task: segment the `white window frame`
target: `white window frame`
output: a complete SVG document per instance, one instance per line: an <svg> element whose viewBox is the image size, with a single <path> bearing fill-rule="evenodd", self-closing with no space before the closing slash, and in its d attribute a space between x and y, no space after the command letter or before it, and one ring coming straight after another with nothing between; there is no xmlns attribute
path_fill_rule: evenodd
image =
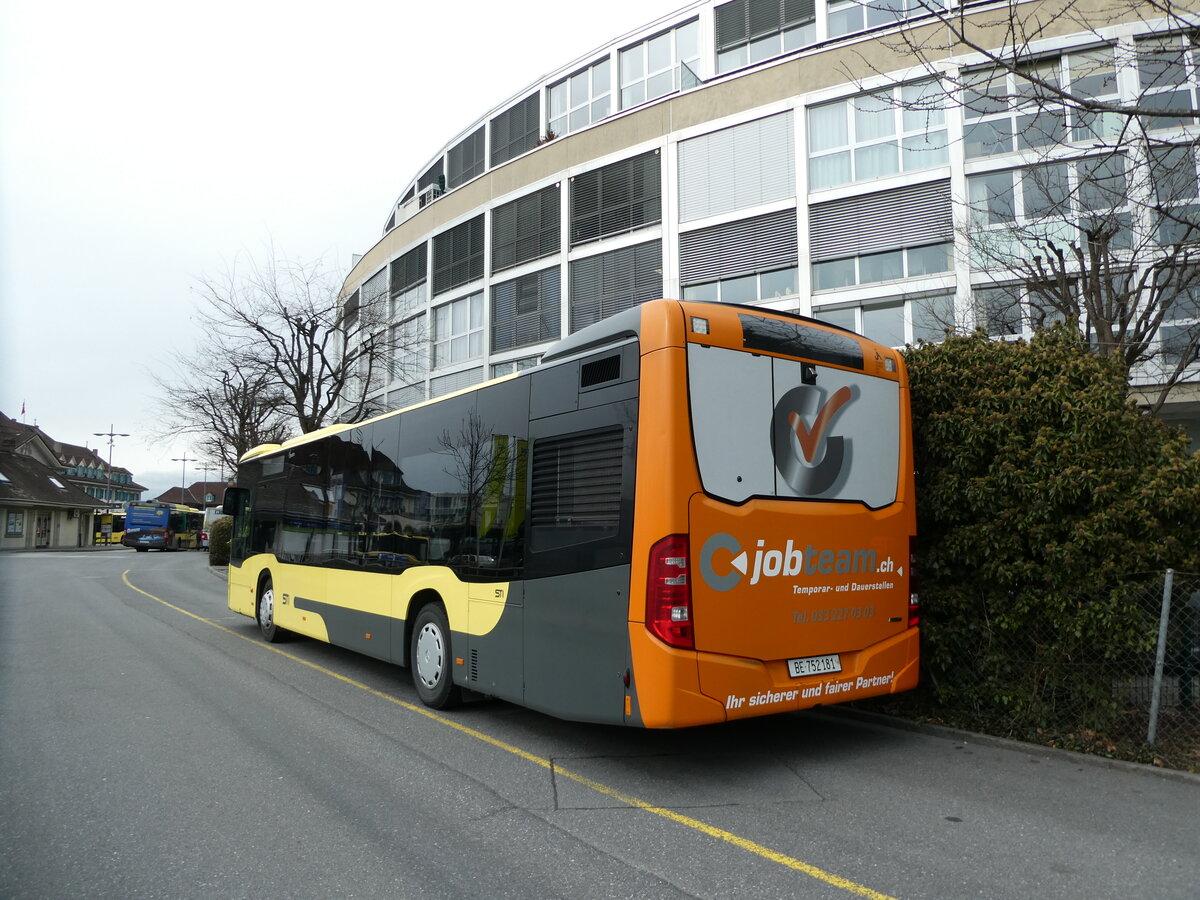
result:
<svg viewBox="0 0 1200 900"><path fill-rule="evenodd" d="M929 79L887 88L809 107L807 111L808 131L808 172L810 192L949 165L949 137L944 104L933 105L928 98L941 92L939 82ZM865 174L864 154L890 146L894 164L889 170ZM813 121L817 116L827 116L840 119L844 140L826 144L821 140L829 131ZM820 175L821 163L845 157L847 178L835 178ZM866 134L863 122L879 123L890 112L891 126L887 133ZM915 154L921 143L928 146L919 156ZM920 109L907 108L920 102Z"/></svg>
<svg viewBox="0 0 1200 900"><path fill-rule="evenodd" d="M612 59L606 56L552 85L547 89L547 128L557 136L563 136L600 121L612 113ZM576 88L581 88L586 95L577 101Z"/></svg>
<svg viewBox="0 0 1200 900"><path fill-rule="evenodd" d="M619 108L623 110L631 108L680 90L680 64L686 64L699 76L698 68L701 57L699 20L694 19L620 50L618 54ZM649 53L651 45L663 40L668 44L667 63L650 68ZM662 82L665 75L669 75L669 86L652 94L648 86L655 78ZM688 56L681 58L679 47L681 35L693 45Z"/></svg>
<svg viewBox="0 0 1200 900"><path fill-rule="evenodd" d="M478 291L432 308L430 333L431 369L439 369L482 358L485 351L486 319L484 307L484 292Z"/></svg>

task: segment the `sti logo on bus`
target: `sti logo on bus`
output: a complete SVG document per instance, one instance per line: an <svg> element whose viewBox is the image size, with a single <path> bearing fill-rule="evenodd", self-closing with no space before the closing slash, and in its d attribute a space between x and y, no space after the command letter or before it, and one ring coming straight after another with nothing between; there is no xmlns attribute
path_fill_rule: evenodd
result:
<svg viewBox="0 0 1200 900"><path fill-rule="evenodd" d="M842 409L855 399L857 392L853 386L842 386L824 400L825 391L815 385L802 385L786 392L775 407L772 419L772 442L776 467L789 486L800 496L817 496L827 491L837 482L849 460L850 448L848 438L828 436L833 421Z"/></svg>
<svg viewBox="0 0 1200 900"><path fill-rule="evenodd" d="M750 585L755 585L763 578L809 574L854 574L892 570L891 558L878 565L875 551L868 549L819 549L810 544L802 550L796 547L792 540L788 540L782 549L765 549L765 541L758 539L752 561L737 539L726 533L716 533L709 537L702 547L699 560L701 576L711 589L722 592L730 590L739 584L744 576L750 575ZM714 558L720 550L729 553L729 571L720 575L714 566Z"/></svg>

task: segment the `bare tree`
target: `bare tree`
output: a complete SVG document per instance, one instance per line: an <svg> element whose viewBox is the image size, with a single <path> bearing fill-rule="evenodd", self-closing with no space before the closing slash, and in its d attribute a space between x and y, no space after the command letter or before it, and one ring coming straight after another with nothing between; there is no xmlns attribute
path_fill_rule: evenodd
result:
<svg viewBox="0 0 1200 900"><path fill-rule="evenodd" d="M918 65L942 90L873 92L913 112L953 109L963 117L962 151L968 163L966 216L961 217L958 241L976 275L973 296L979 323L995 334L1016 332L1062 318L1078 322L1098 352L1119 357L1134 383L1154 383L1159 389L1151 407L1160 408L1176 383L1195 379L1200 347L1200 186L1192 93L1199 16L1161 0L1112 0L1108 4L1071 0L946 8L931 0L895 1L896 17L912 20L881 42ZM1126 23L1119 40L1111 26Z"/></svg>
<svg viewBox="0 0 1200 900"><path fill-rule="evenodd" d="M341 281L323 263L285 262L273 258L262 264L251 263L243 271L231 270L220 278L201 278L198 289L205 306L199 318L237 368L276 397L304 434L332 424L338 416L347 421L358 421L383 410L375 391L384 383L396 347L388 321L388 298L385 290L366 297L353 296L343 305L339 296Z"/></svg>
<svg viewBox="0 0 1200 900"><path fill-rule="evenodd" d="M285 418L283 400L260 373L242 371L235 361L206 358L205 362L193 361L171 382L160 379L163 437L189 437L200 456L232 472L243 454L261 444L281 442L289 437L290 430Z"/></svg>

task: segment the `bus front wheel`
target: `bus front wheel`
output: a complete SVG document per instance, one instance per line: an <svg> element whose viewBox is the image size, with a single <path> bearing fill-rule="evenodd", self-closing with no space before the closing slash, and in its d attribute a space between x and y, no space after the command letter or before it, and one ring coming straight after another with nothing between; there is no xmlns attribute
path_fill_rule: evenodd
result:
<svg viewBox="0 0 1200 900"><path fill-rule="evenodd" d="M433 603L423 607L416 617L411 635L410 660L413 682L419 697L426 706L437 709L447 709L457 705L461 700L461 689L452 683L452 657L449 626L445 613L439 604Z"/></svg>
<svg viewBox="0 0 1200 900"><path fill-rule="evenodd" d="M286 633L274 621L274 596L272 580L268 577L263 583L259 596L257 604L256 616L262 635L267 642L274 643L281 641Z"/></svg>

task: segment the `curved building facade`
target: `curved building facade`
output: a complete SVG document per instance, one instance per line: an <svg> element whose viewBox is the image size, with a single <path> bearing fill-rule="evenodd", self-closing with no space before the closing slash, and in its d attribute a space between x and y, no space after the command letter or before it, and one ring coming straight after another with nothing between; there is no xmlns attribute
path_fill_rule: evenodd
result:
<svg viewBox="0 0 1200 900"><path fill-rule="evenodd" d="M982 54L941 52L935 66L919 65L900 33L936 44L936 23L919 0L705 0L671 13L568 64L478 117L414 176L386 214L381 240L357 261L342 287L346 308L381 306L398 350L389 382L365 386L391 410L534 364L547 345L598 319L659 295L747 303L819 317L890 345L941 338L947 326L1028 335L1029 317L1004 312L1022 303L1020 278L1006 285L967 248L970 234L1036 215L1039 193L1033 167L1073 185L1094 168L1096 122L1020 104L1022 85L988 67ZM995 22L1010 11L1039 23L1038 41L1025 48L1040 80L1111 101L1145 100L1147 83L1163 102L1200 109L1190 37L1166 22L1147 21L1137 8L1083 0L1061 15L1064 3L971 3L966 15ZM1192 122L1160 124L1159 137L1191 154L1190 178L1175 177L1187 199L1200 205ZM1165 357L1172 338L1199 327L1200 305L1183 303L1162 330ZM1200 394L1184 385L1167 413L1189 422L1196 439ZM977 69L981 103L967 103L948 84L971 83Z"/></svg>

